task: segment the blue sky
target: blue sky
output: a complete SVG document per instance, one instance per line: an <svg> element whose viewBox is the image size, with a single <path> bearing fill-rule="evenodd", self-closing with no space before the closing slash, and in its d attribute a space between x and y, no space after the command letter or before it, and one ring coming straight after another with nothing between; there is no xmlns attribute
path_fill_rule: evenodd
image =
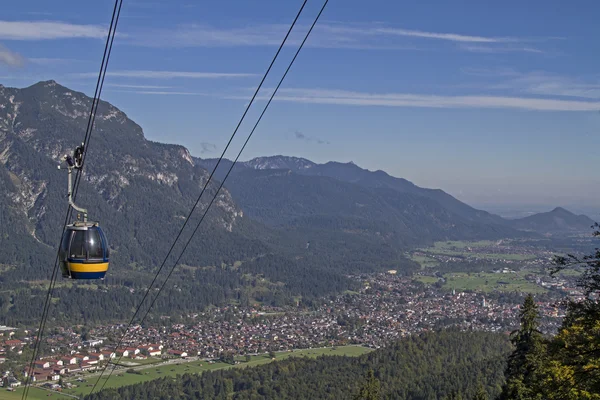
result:
<svg viewBox="0 0 600 400"><path fill-rule="evenodd" d="M594 209L600 194L600 179L593 166L600 143L600 29L596 20L600 12L600 2L532 1L524 2L331 0L320 20L241 159L274 154L301 156L317 162L352 161L371 170L381 169L426 187L441 188L474 205L523 205L547 207L558 205ZM119 107L142 126L148 139L183 144L197 157L218 157L302 2L298 1L131 1L125 0L102 98ZM53 79L70 88L92 95L114 1L85 2L69 0L58 2L23 0L4 8L0 20L0 84L22 88L41 80ZM322 3L316 0L309 0L300 21L254 106L227 156L233 158Z"/></svg>

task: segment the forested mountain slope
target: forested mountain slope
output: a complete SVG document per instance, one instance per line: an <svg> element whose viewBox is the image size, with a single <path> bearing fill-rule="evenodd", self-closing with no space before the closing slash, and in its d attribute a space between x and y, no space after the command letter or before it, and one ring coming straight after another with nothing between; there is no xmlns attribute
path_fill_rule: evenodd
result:
<svg viewBox="0 0 600 400"><path fill-rule="evenodd" d="M382 398L405 400L436 400L457 392L461 393L464 399L472 399L480 384L492 396L499 394L504 377L505 358L510 350L507 335L478 332L443 331L436 333L425 333L400 340L389 347L380 349L358 358L333 356L322 356L315 360L306 358L290 358L254 368L240 368L204 373L200 376L186 374L177 379L167 378L117 389L109 389L86 397L86 400L99 400L119 398L136 399L169 398L175 394L180 399L250 399L267 398L308 400L313 399L351 399L364 383L367 370L373 370L376 378L380 381Z"/></svg>

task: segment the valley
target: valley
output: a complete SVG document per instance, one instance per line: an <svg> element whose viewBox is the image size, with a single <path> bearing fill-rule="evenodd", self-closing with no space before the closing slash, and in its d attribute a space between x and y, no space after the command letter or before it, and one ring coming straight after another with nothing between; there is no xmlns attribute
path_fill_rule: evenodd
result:
<svg viewBox="0 0 600 400"><path fill-rule="evenodd" d="M518 327L519 307L527 293L534 293L542 315L541 328L547 335L556 333L565 314L563 299L581 300L584 294L577 287L580 269L567 269L551 277L553 255L585 254L592 249L591 218L557 207L550 211L511 220L471 207L439 189L427 189L380 171L370 171L351 163L330 162L319 164L303 158L283 156L260 157L236 164L222 191L217 193L218 181L206 182L216 160L193 157L185 147L147 141L141 127L112 105L102 101L98 114L98 136L82 186L81 200L100 219L111 244L111 267L104 281L57 280L39 362L32 372L39 387L54 382L90 381L116 350L125 358L109 388L185 373L197 373L234 366L252 366L270 362L272 351L276 356L334 354L357 355L375 349L382 350L422 333L444 329L487 332L503 335ZM22 382L51 275L51 265L64 212L64 177L55 169L59 159L70 147L85 123L84 112L91 99L51 80L22 89L0 87L0 185L0 324L8 326L2 348L7 384ZM161 263L175 272L143 324L134 324L135 331L119 349L114 349L129 318L142 299ZM213 194L218 201L177 265L173 256L162 261L187 214L206 184L207 192L182 235L188 238ZM214 177L222 180L232 161L224 160ZM84 395L86 386L70 389L64 385L64 395ZM172 253L180 254L184 244L177 242Z"/></svg>
<svg viewBox="0 0 600 400"><path fill-rule="evenodd" d="M279 307L256 303L250 306L242 306L234 302L224 307L212 307L204 311L180 316L178 323L169 322L175 315L144 327L134 326L123 346L130 351L120 362L108 387L118 387L178 373L194 373L230 367L226 360L238 361L241 367L258 365L271 361L271 353L281 357L324 354L358 355L370 349L385 348L400 339L432 330L453 328L467 331L510 332L518 326L518 310L526 293L535 293L541 314L543 333L556 333L566 309L558 303L566 298L581 299L582 293L575 289L578 272L571 269L552 277L547 273L550 265L547 251L528 242L494 241L436 243L433 247L414 250L413 256L423 263L422 269L408 275L396 270L346 276L359 287L333 297L325 297L308 304L303 302ZM95 326L84 331L64 327L56 328L47 334L46 345L54 350L54 357L69 348L80 348L80 354L100 354L101 350L111 348L124 331L121 324ZM87 393L84 385L97 379L96 369L107 360L83 360L84 369L74 366L66 381L80 386L75 389L63 389L63 393L79 396ZM148 343L160 343L159 357L148 355ZM129 368L139 369L142 375L126 372ZM491 272L473 271L475 267ZM443 272L446 267L452 272Z"/></svg>

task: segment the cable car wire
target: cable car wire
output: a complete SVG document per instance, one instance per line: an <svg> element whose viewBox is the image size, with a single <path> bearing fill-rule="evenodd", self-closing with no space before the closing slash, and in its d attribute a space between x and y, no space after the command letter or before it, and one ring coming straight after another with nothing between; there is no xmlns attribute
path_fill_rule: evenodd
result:
<svg viewBox="0 0 600 400"><path fill-rule="evenodd" d="M146 312L139 323L141 325L149 313L176 267L201 224L205 218L210 208L216 199L225 182L259 124L277 92L287 75L308 38L314 27L318 21L329 0L325 0L323 5L300 45L275 89L271 95L268 101L251 131L230 167L228 171L204 212L191 235L160 288L158 292L152 301ZM123 356L121 355L111 370L109 375L99 390L103 389L106 383L110 378L117 365ZM122 338L126 337L129 327L128 326ZM216 169L216 165L212 172L214 173ZM109 366L107 362L105 369ZM94 387L90 393L92 393L96 385ZM101 379L99 377L96 383Z"/></svg>
<svg viewBox="0 0 600 400"><path fill-rule="evenodd" d="M200 201L225 154L260 90L274 64L301 14L308 0L304 0L301 7L296 15L278 49L246 108L235 129L207 180L188 216L165 257L143 297L133 316L128 324L115 349L116 352L123 342L128 333L130 328L144 303L150 291L167 261L177 242L184 230ZM107 363L101 373L89 394L92 394L101 378L105 372L109 364ZM104 383L101 388L103 388L106 382L110 377L116 366L123 356L121 355L112 369L109 376Z"/></svg>
<svg viewBox="0 0 600 400"><path fill-rule="evenodd" d="M33 353L27 372L28 375L22 396L22 400L27 399L31 382L33 377L34 364L41 348L42 339L46 324L52 296L55 286L58 273L59 258L60 250L62 246L63 235L72 213L72 207L69 205L67 210L53 270L49 286L44 305ZM93 100L85 136L84 137L84 143L88 142L93 128L95 117L95 113L100 96L112 48L122 4L122 0L115 0L114 6L105 46L100 69ZM80 168L76 178L76 186L73 195L75 197L77 193L80 173ZM87 145L85 145L83 155L87 149Z"/></svg>
<svg viewBox="0 0 600 400"><path fill-rule="evenodd" d="M76 174L73 195L73 200L75 200L81 179L81 176L92 132L94 125L102 91L107 68L111 53L117 26L121 10L123 0L115 0L115 7L113 10L113 19L109 28L109 35L106 43L99 76L97 81L95 94L94 96L86 130L86 134L84 138L84 145L81 160L81 165L78 169ZM111 35L111 30L113 27L113 20L114 22L114 28ZM104 72L102 72L102 66L104 66ZM115 19L115 10L117 11Z"/></svg>

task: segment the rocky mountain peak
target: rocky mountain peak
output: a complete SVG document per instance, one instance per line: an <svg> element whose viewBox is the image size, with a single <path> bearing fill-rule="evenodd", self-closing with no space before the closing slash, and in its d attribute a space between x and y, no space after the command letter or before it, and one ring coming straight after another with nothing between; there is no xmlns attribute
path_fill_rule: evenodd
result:
<svg viewBox="0 0 600 400"><path fill-rule="evenodd" d="M48 203L63 198L66 190L66 176L57 174L56 166L64 154L70 154L84 138L92 102L90 97L49 80L37 83L25 88L4 88L0 93L0 168L5 168L16 183L16 192L12 194L13 203L33 226L56 225L56 221L49 222L46 218L55 219L55 215L47 216ZM96 207L109 207L113 213L127 211L132 216L139 213L130 207L139 199L146 199L143 213L185 215L208 178L206 170L195 166L189 151L183 146L158 143L144 139L141 127L129 119L126 114L106 101L100 101L86 159L83 178L88 196L93 194ZM230 231L233 225L243 214L226 190L223 189L215 205L214 220L210 223ZM172 210L162 211L166 204ZM180 220L174 216L170 223ZM208 192L203 203L209 200ZM61 208L56 204L51 207Z"/></svg>
<svg viewBox="0 0 600 400"><path fill-rule="evenodd" d="M303 170L312 167L316 164L306 159L302 158L288 156L276 155L277 156L259 157L243 163L247 167L255 169L289 169L293 171Z"/></svg>

